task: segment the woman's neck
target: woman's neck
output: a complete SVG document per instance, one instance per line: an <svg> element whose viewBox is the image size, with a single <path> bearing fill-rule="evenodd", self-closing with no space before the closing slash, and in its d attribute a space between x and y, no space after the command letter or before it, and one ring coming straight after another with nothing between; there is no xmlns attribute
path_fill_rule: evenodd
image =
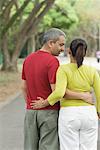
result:
<svg viewBox="0 0 100 150"><path fill-rule="evenodd" d="M73 63L77 63L75 59L74 58L70 56L70 62Z"/></svg>

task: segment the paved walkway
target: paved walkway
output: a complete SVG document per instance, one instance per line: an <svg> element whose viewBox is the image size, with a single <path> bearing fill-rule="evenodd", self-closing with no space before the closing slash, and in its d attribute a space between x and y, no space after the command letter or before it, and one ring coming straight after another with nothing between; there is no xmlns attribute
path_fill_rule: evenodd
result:
<svg viewBox="0 0 100 150"><path fill-rule="evenodd" d="M20 96L18 97L9 104L8 104L4 107L1 109L0 110L0 150L23 150L23 122L25 113L24 104L25 106L23 98ZM98 146L98 150L100 150L100 121L99 123L99 137Z"/></svg>
<svg viewBox="0 0 100 150"><path fill-rule="evenodd" d="M24 104L25 106L23 98L20 96L18 97L9 104L8 104L1 109L0 110L0 150L23 150L23 123L25 111L24 108Z"/></svg>

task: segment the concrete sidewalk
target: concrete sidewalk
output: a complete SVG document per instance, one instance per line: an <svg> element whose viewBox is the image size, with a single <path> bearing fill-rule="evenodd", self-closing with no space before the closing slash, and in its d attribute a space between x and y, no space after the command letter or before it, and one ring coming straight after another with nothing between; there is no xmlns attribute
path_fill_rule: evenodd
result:
<svg viewBox="0 0 100 150"><path fill-rule="evenodd" d="M20 96L17 97L17 98L13 100L9 103L3 106L2 107L0 110L0 150L23 150L23 130L24 120L25 108L24 104L25 105L23 98Z"/></svg>

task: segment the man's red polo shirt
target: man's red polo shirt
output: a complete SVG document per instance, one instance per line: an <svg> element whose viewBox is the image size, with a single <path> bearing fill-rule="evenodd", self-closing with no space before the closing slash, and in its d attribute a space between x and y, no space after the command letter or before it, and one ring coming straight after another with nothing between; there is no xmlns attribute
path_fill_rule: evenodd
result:
<svg viewBox="0 0 100 150"><path fill-rule="evenodd" d="M23 80L26 80L27 86L27 109L32 109L30 105L31 101L37 99L37 97L41 97L45 99L49 96L52 91L50 85L51 84L55 84L56 78L56 72L58 68L59 64L59 62L56 57L52 56L50 53L40 50L36 52L29 55L25 60L23 64L22 77ZM42 108L42 110L47 109L59 109L59 105L58 103L53 106L49 106L44 108Z"/></svg>

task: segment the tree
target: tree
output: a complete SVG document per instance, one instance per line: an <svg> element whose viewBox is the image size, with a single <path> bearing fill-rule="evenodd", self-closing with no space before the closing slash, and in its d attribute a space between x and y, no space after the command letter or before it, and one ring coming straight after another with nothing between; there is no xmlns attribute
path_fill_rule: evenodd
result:
<svg viewBox="0 0 100 150"><path fill-rule="evenodd" d="M46 14L53 4L54 4L55 0L24 0L24 2L21 0L20 1L16 0L4 0L6 1L1 1L0 14L1 25L0 23L1 28L0 33L1 43L0 43L3 56L3 61L2 70L13 71L17 71L17 60L20 54L20 52L23 47L28 39L34 34L35 34L37 27L39 23L42 19L45 14ZM26 17L24 20L24 13L29 4L31 4L32 8L25 17ZM8 44L10 43L11 45Z"/></svg>
<svg viewBox="0 0 100 150"><path fill-rule="evenodd" d="M74 38L78 37L79 39L79 37L83 38L87 41L88 45L88 49L87 54L89 56L95 56L96 50L98 50L100 46L99 45L100 41L99 43L100 38L99 34L100 30L99 32L100 24L100 4L99 6L100 1L98 0L85 0L87 1L83 0L77 0L75 4L74 3L74 8L77 14L79 21L79 23L78 21L76 25L75 23L73 27L68 30L68 43Z"/></svg>
<svg viewBox="0 0 100 150"><path fill-rule="evenodd" d="M48 30L48 28L54 27L59 28L65 32L66 34L68 30L70 30L71 27L78 22L78 18L76 13L73 7L75 5L73 4L74 5L70 4L73 2L70 0L70 2L67 1L69 0L62 0L64 1L58 0L56 0L53 6L44 17L40 24L39 25L38 31L36 35L36 43L38 42L38 44L36 44L36 50L37 48L38 50L41 46L41 38L43 33L47 30ZM39 42L40 40L40 44Z"/></svg>
<svg viewBox="0 0 100 150"><path fill-rule="evenodd" d="M88 0L87 2L83 3L83 6L80 5L80 15L78 16L81 16L81 21L82 19L85 23L86 21L85 26L83 29L83 31L86 36L88 40L91 39L91 47L94 51L95 49L94 54L96 50L99 50L99 46L100 48L99 43L100 38L99 34L100 22L100 10L99 12L100 8L100 4L99 6L100 1L98 0L92 1L94 0ZM84 5L85 10L82 8ZM94 47L92 44L92 43L94 43ZM93 42L94 40L95 42L95 43ZM87 28L86 26L87 23Z"/></svg>

